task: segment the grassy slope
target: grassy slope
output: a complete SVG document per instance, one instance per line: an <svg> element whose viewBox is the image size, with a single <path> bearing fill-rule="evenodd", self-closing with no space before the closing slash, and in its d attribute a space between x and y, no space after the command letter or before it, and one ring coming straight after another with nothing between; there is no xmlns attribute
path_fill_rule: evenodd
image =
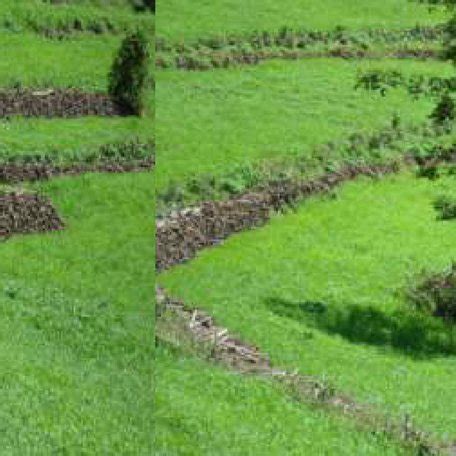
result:
<svg viewBox="0 0 456 456"><path fill-rule="evenodd" d="M429 100L412 101L404 91L393 91L386 97L360 90L354 90L358 70L372 67L395 68L408 74L415 73L440 75L453 73L450 65L432 62L350 62L334 59L323 59L294 62L274 61L255 67L198 73L158 72L157 112L160 122L157 126L157 136L161 145L160 166L157 170L157 189L162 190L173 180L178 181L195 175L208 173L223 174L235 165L257 160L311 152L313 146L340 138L360 130L372 130L389 124L394 112L399 113L404 122L422 123L432 108L433 102Z"/></svg>
<svg viewBox="0 0 456 456"><path fill-rule="evenodd" d="M33 30L39 32L50 31L54 29L74 32L74 22L78 21L83 31L91 34L95 30L99 33L120 33L133 30L139 25L145 28L154 29L154 16L150 14L135 14L129 2L122 0L111 2L99 0L90 1L76 1L54 5L47 4L41 0L2 0L0 7L0 28L18 32L26 30Z"/></svg>
<svg viewBox="0 0 456 456"><path fill-rule="evenodd" d="M259 1L255 0L244 1L241 6L237 0L225 0L214 2L207 0L188 1L171 0L158 3L157 35L175 41L228 33L241 34L257 30L268 30L273 31L284 25L289 27L311 29L332 29L339 25L352 29L384 28L395 29L413 27L417 24L434 24L443 21L446 15L440 10L429 15L426 5L421 5L416 2L404 0L387 0L380 2L369 0L349 0L342 2L338 0L324 0L317 2L310 0L285 0L279 3L272 0Z"/></svg>
<svg viewBox="0 0 456 456"><path fill-rule="evenodd" d="M10 87L16 84L27 87L74 87L90 91L107 91L107 77L115 54L120 44L121 37L104 36L92 37L85 36L62 41L53 41L31 34L18 34L2 33L0 37L1 46L5 49L0 65L0 87ZM0 120L0 128L2 135L0 146L0 155L13 155L43 152L58 149L63 155L67 151L77 151L110 142L124 141L135 136L146 138L153 138L153 95L150 91L148 98L149 114L141 119L135 117L127 118L106 118L88 117L76 119L25 119L15 118L8 120Z"/></svg>
<svg viewBox="0 0 456 456"><path fill-rule="evenodd" d="M267 381L226 372L219 368L206 365L202 362L191 358L183 359L163 349L157 349L156 360L159 377L156 390L157 423L154 454L158 456L215 454L220 455L298 455L307 454L330 455L392 455L407 454L405 451L381 438L358 431L353 424L332 415L292 401L282 394Z"/></svg>
<svg viewBox="0 0 456 456"><path fill-rule="evenodd" d="M107 75L116 52L121 42L121 37L105 36L81 36L60 41L49 39L29 33L16 34L4 32L0 34L1 45L4 49L2 61L0 63L0 86L10 86L18 82L25 86L44 86L73 87L93 91L105 91L107 87Z"/></svg>
<svg viewBox="0 0 456 456"><path fill-rule="evenodd" d="M420 426L442 436L456 437L455 358L445 353L454 349L440 325L421 320L407 313L398 322L391 313L405 305L399 291L405 284L408 276L424 268L441 269L455 259L456 232L454 222L438 222L432 206L433 198L443 192L455 192L454 177L432 182L403 175L374 183L362 181L346 185L335 200L315 198L303 204L296 214L275 218L267 227L232 237L223 246L203 252L195 261L162 274L158 279L172 294L209 310L224 325L269 352L277 365L299 368L302 373L328 376L341 389L397 415L409 412ZM306 303L321 302L330 310L315 321L310 313L305 311ZM373 305L374 313L367 309Z"/></svg>
<svg viewBox="0 0 456 456"><path fill-rule="evenodd" d="M67 223L67 230L57 233L13 238L0 246L2 260L0 266L0 306L1 310L0 351L1 368L0 376L1 420L0 445L7 454L29 454L37 449L43 453L88 454L150 454L152 418L152 373L153 273L153 179L150 173L130 175L88 175L71 179L60 179L38 186L47 194L51 196Z"/></svg>

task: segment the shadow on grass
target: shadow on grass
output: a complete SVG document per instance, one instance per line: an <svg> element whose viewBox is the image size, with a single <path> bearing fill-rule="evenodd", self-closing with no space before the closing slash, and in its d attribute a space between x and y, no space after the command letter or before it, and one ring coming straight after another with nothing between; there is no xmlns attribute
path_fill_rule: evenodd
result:
<svg viewBox="0 0 456 456"><path fill-rule="evenodd" d="M293 302L273 297L266 299L266 306L277 315L310 325L329 334L337 334L354 343L362 343L377 346L391 347L408 355L420 358L435 356L447 356L456 355L456 328L448 326L436 319L415 312L398 311L388 314L371 307L356 306L352 305L338 308L331 307L321 302Z"/></svg>

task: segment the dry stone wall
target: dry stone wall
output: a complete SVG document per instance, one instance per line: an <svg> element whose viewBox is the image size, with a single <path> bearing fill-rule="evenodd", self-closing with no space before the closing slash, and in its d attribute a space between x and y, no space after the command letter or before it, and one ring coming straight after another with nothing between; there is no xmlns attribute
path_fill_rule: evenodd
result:
<svg viewBox="0 0 456 456"><path fill-rule="evenodd" d="M0 196L0 240L4 240L12 235L34 233L59 230L64 228L64 224L49 199L39 195L34 194L16 193L7 193Z"/></svg>
<svg viewBox="0 0 456 456"><path fill-rule="evenodd" d="M37 117L78 117L91 115L98 116L112 116L124 114L119 106L114 103L108 95L100 93L85 93L75 89L68 89L64 90L58 89L52 90L36 91L28 90L18 90L0 91L0 117L14 116Z"/></svg>

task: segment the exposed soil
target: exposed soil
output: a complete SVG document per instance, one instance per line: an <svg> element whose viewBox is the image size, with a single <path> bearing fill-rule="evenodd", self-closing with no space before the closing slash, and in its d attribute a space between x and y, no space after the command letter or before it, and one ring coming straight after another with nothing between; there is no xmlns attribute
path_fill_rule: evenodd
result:
<svg viewBox="0 0 456 456"><path fill-rule="evenodd" d="M61 166L50 163L42 163L38 162L26 163L8 163L0 164L0 182L9 183L17 183L23 181L31 181L46 180L54 177L66 175L77 175L90 172L122 173L125 172L139 172L153 169L155 164L155 156L139 160L123 160L101 161L98 163L80 163Z"/></svg>
<svg viewBox="0 0 456 456"><path fill-rule="evenodd" d="M184 331L188 332L194 340L202 346L210 346L212 359L242 374L254 374L270 376L278 380L289 394L298 400L328 407L350 417L365 428L369 428L380 434L385 434L415 449L416 454L425 455L445 454L451 456L456 455L456 443L438 442L430 436L413 426L409 416L405 416L403 421L393 420L381 414L368 405L359 403L353 399L336 391L316 377L302 375L273 367L267 354L260 351L258 347L249 344L232 335L227 328L217 325L213 317L205 312L193 307L187 306L183 301L170 297L163 288L157 287L156 292L156 310L158 318L158 340L160 340L160 319L166 312L170 312L184 324Z"/></svg>
<svg viewBox="0 0 456 456"><path fill-rule="evenodd" d="M15 115L29 117L46 117L50 118L57 117L77 117L93 115L94 116L110 116L125 115L129 114L113 101L108 95L100 93L87 93L74 89L51 89L42 91L27 89L20 89L16 90L4 90L0 91L0 117L15 116Z"/></svg>
<svg viewBox="0 0 456 456"><path fill-rule="evenodd" d="M39 195L34 194L16 193L0 194L0 240L6 240L10 235L21 234L35 233L59 230L64 229L64 224L49 199Z"/></svg>

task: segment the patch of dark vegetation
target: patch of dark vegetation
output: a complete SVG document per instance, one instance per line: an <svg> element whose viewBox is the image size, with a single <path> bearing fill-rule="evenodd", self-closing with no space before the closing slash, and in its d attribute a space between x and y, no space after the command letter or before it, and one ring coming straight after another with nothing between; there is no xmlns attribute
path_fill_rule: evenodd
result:
<svg viewBox="0 0 456 456"><path fill-rule="evenodd" d="M144 12L149 11L155 13L155 0L131 0L132 5L135 10L136 11L140 12Z"/></svg>
<svg viewBox="0 0 456 456"><path fill-rule="evenodd" d="M451 356L456 354L456 332L440 322L419 313L400 310L388 313L379 310L372 306L359 306L342 303L336 307L322 303L310 302L291 302L278 298L270 298L265 301L267 306L275 314L314 326L319 329L331 334L338 334L353 343L361 343L381 347L390 347L411 356L419 358L444 355Z"/></svg>
<svg viewBox="0 0 456 456"><path fill-rule="evenodd" d="M123 172L146 171L153 169L155 162L155 145L152 141L144 143L137 140L123 143L106 144L89 154L80 155L76 154L67 158L65 162L60 162L58 151L53 154L13 156L0 160L0 182L9 183L17 183L23 181L31 181L46 180L52 177L64 175L75 175L90 172L109 172L118 173Z"/></svg>
<svg viewBox="0 0 456 456"><path fill-rule="evenodd" d="M10 193L0 194L0 240L4 240L13 235L36 233L59 230L63 229L64 225L52 203L45 197L36 194L16 193Z"/></svg>
<svg viewBox="0 0 456 456"><path fill-rule="evenodd" d="M76 89L54 89L42 90L18 89L16 90L0 91L0 117L16 116L33 117L41 116L50 118L57 117L65 117L63 118L86 116L90 115L97 116L113 116L129 114L118 104L113 101L108 95L100 93L88 93L82 92Z"/></svg>
<svg viewBox="0 0 456 456"><path fill-rule="evenodd" d="M448 60L452 60L454 64L456 61L456 41L455 43L456 35L456 16L454 16L444 25L444 46L443 57ZM454 6L456 3L453 2Z"/></svg>
<svg viewBox="0 0 456 456"><path fill-rule="evenodd" d="M435 97L440 96L445 93L449 93L456 92L456 77L445 78L439 77L428 77L421 75L414 75L407 77L398 71L394 70L371 70L359 75L354 89L362 88L366 90L377 91L384 97L388 90L401 87L406 89L409 94L415 98L422 96L428 96Z"/></svg>
<svg viewBox="0 0 456 456"><path fill-rule="evenodd" d="M407 291L407 297L415 309L424 314L433 316L443 320L444 322L449 323L453 332L456 321L456 261L451 266L441 273L436 273L430 274L423 272L409 287ZM456 340L453 341L456 345Z"/></svg>
<svg viewBox="0 0 456 456"><path fill-rule="evenodd" d="M143 12L148 11L155 12L155 0L128 0L134 10L138 12ZM78 4L78 2L73 0L42 0L44 4L57 5L67 5ZM105 4L108 2L103 2L101 3Z"/></svg>
<svg viewBox="0 0 456 456"><path fill-rule="evenodd" d="M452 97L448 93L444 93L441 97L436 106L432 112L429 117L437 124L443 124L454 120L456 116L456 106L454 101Z"/></svg>
<svg viewBox="0 0 456 456"><path fill-rule="evenodd" d="M412 29L397 31L389 31L382 29L356 32L348 31L341 27L336 27L333 31L324 32L320 31L296 30L284 27L275 32L266 31L253 33L246 36L232 36L226 35L200 39L192 43L171 44L161 38L157 38L156 42L157 56L156 63L157 67L166 68L171 67L189 70L205 70L213 68L223 68L239 64L255 64L267 59L278 58L296 59L309 57L328 56L345 58L382 57L388 55L400 58L417 57L421 58L436 57L436 51L418 46L414 49L402 48L404 42L412 42L428 44L438 42L443 37L443 27L417 27ZM391 50L380 52L371 48L374 44L387 44Z"/></svg>
<svg viewBox="0 0 456 456"><path fill-rule="evenodd" d="M430 180L436 180L441 177L441 168L437 165L432 164L430 165L424 166L420 166L417 172L417 177L420 178L426 178Z"/></svg>
<svg viewBox="0 0 456 456"><path fill-rule="evenodd" d="M123 41L112 67L109 77L109 93L111 98L116 105L121 107L122 112L134 115L143 115L145 107L145 92L148 81L148 73L150 54L148 38L140 31L126 37Z"/></svg>
<svg viewBox="0 0 456 456"><path fill-rule="evenodd" d="M434 208L438 211L440 220L451 220L456 219L456 197L449 196L447 195L443 195L436 199L434 203Z"/></svg>

